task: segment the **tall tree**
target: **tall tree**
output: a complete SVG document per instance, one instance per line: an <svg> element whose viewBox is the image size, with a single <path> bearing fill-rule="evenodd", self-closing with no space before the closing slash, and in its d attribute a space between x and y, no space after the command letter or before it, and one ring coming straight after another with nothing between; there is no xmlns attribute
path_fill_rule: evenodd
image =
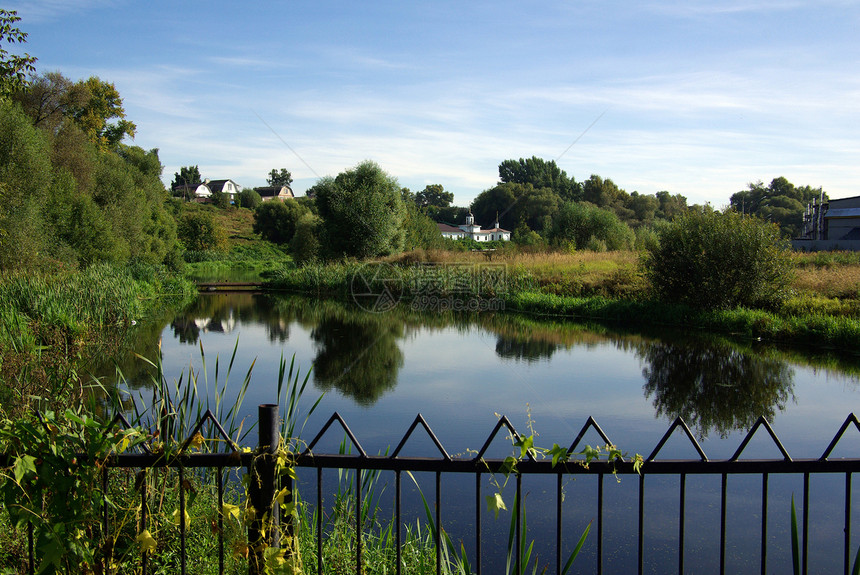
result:
<svg viewBox="0 0 860 575"><path fill-rule="evenodd" d="M89 94L84 85L80 82L76 83L57 72L49 72L32 79L26 89L19 90L12 96L33 120L34 126L54 131L59 130L71 116L71 109L83 106Z"/></svg>
<svg viewBox="0 0 860 575"><path fill-rule="evenodd" d="M784 237L795 237L801 233L803 213L807 204L814 199L827 198L827 194L823 192L821 188L813 188L809 186L796 187L784 177L779 177L774 179L766 186L760 181L748 184L748 189L734 194L730 198L730 206L741 214L756 215L771 222L778 224Z"/></svg>
<svg viewBox="0 0 860 575"><path fill-rule="evenodd" d="M499 166L499 176L502 183L530 184L535 188L550 188L564 201L578 201L581 196L581 188L572 177L568 177L565 171L561 170L554 161L547 161L534 156L528 159L521 158L517 160L505 160Z"/></svg>
<svg viewBox="0 0 860 575"><path fill-rule="evenodd" d="M195 185L202 182L202 177L198 165L186 166L181 167L179 172L175 172L173 181L171 187L175 187L181 185Z"/></svg>
<svg viewBox="0 0 860 575"><path fill-rule="evenodd" d="M136 125L132 122L125 119L126 115L122 103L122 99L114 84L103 81L94 76L82 82L82 87L88 92L82 104L73 106L70 111L72 115L92 141L104 150L114 149L126 136L133 138L136 130Z"/></svg>
<svg viewBox="0 0 860 575"><path fill-rule="evenodd" d="M314 186L316 201L323 224L327 246L333 257L372 257L400 252L403 248L405 232L403 226L406 213L402 198L401 188L396 179L388 174L372 161L366 161L347 171L340 173L336 178L326 177Z"/></svg>
<svg viewBox="0 0 860 575"><path fill-rule="evenodd" d="M549 188L535 188L532 184L504 183L479 194L472 204L471 209L477 223L487 228L498 219L500 226L505 229L512 230L517 229L520 224L524 223L532 230L541 232L547 228L560 203L560 197Z"/></svg>
<svg viewBox="0 0 860 575"><path fill-rule="evenodd" d="M36 58L26 53L22 56L11 54L2 47L3 43L12 44L25 44L28 34L21 31L15 24L21 20L16 11L0 10L0 98L5 97L17 90L27 86L27 76L35 71L34 65Z"/></svg>
<svg viewBox="0 0 860 575"><path fill-rule="evenodd" d="M285 168L281 168L279 172L276 168L271 170L267 179L268 185L275 187L290 186L293 180L290 172Z"/></svg>
<svg viewBox="0 0 860 575"><path fill-rule="evenodd" d="M445 191L443 186L439 184L428 185L421 191L416 194L415 200L420 207L424 207L433 206L442 208L449 207L453 201L454 197L453 193Z"/></svg>

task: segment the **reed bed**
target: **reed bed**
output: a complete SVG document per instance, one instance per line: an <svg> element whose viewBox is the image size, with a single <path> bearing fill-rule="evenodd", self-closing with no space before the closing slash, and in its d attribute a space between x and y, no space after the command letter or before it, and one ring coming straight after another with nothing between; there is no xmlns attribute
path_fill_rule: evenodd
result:
<svg viewBox="0 0 860 575"><path fill-rule="evenodd" d="M50 398L54 401L65 402L64 393L76 387L78 396L83 392L77 371L88 354L106 354L118 346L134 325L164 305L177 305L190 299L196 292L193 284L162 269L144 264L116 265L103 264L90 267L82 272L52 275L0 274L0 408L8 414L24 408L32 398Z"/></svg>

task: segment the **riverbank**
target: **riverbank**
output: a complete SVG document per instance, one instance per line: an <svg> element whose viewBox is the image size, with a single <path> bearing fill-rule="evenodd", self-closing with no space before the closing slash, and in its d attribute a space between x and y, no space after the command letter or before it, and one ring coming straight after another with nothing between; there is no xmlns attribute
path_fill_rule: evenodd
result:
<svg viewBox="0 0 860 575"><path fill-rule="evenodd" d="M267 286L272 289L361 302L362 298L385 294L389 303L425 301L456 303L494 302L493 309L541 316L603 322L627 327L667 326L791 344L856 349L860 344L860 300L856 299L860 280L860 259L852 254L795 254L796 276L792 295L777 309L700 310L684 305L656 301L651 294L634 252L567 254L463 254L421 252L407 254L381 262L345 262L282 268L268 275Z"/></svg>
<svg viewBox="0 0 860 575"><path fill-rule="evenodd" d="M61 404L72 396L80 397L86 384L80 371L90 357L109 357L135 334L137 327L164 308L185 305L197 294L192 282L161 267L143 264L115 265L104 264L89 267L86 271L48 274L8 274L0 276L0 408L7 415L19 412L33 401L42 401L45 408L56 402Z"/></svg>

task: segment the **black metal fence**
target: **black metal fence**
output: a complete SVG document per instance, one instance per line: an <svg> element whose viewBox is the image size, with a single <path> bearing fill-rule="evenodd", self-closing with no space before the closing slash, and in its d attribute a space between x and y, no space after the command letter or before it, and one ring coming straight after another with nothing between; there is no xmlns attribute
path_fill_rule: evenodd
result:
<svg viewBox="0 0 860 575"><path fill-rule="evenodd" d="M761 506L756 521L760 522L760 573L768 573L768 490L772 474L796 474L803 477L799 542L802 572L807 574L810 536L810 476L817 474L840 474L844 476L844 493L843 542L834 542L831 551L841 547L843 572L850 572L851 544L852 475L860 470L860 457L831 458L836 445L851 426L860 431L860 423L853 413L848 416L820 457L813 459L793 459L765 419L760 417L730 459L710 460L682 418L676 419L644 462L638 477L638 539L636 553L639 574L645 572L645 505L650 477L671 476L679 478L677 552L677 573L691 570L685 562L685 537L688 531L687 480L690 476L721 476L719 573L726 573L727 489L729 475L761 476ZM478 452L465 458L449 456L426 421L419 415L390 455L368 455L345 422L336 412L292 463L298 467L316 470L316 509L323 509L323 469L355 469L355 511L361 514L363 491L361 470L392 471L395 477L394 516L396 526L396 570L401 573L402 473L425 472L435 474L435 520L436 573L442 572L441 535L445 521L442 511L442 475L468 474L475 478L474 571L482 574L482 480L487 474L506 473L510 462L484 457L499 433L515 439L520 437L513 425L503 416ZM221 453L188 453L192 439L189 435L178 454L169 458L147 451L113 455L102 473L106 492L111 468L146 469L156 467L177 468L180 516L184 518L186 501L184 473L193 468L216 468L219 510L224 502L223 470L231 468L247 468L252 478L248 495L257 511L257 520L248 527L248 542L258 542L264 536L270 545L278 546L278 529L264 529L260 518L268 514L277 521L278 506L272 504L280 483L275 473L274 453L278 442L277 405L259 406L259 442L255 452L239 451L209 411L192 431L192 437L207 423L214 425L233 451ZM536 459L529 453L517 463L514 476L517 501L522 501L522 481L524 476L537 475L555 477L555 573L562 573L563 525L563 480L570 475L591 475L597 477L596 572L603 573L605 556L604 480L607 475L638 476L633 461L593 461L587 466L576 464L555 465L548 459ZM666 443L675 432L682 433L699 455L694 460L662 460L657 458ZM767 433L783 458L764 460L742 459L743 452L756 433ZM353 453L316 453L313 448L334 425L339 425L354 449ZM440 454L436 457L405 457L400 454L419 426L426 432ZM596 433L607 445L613 442L592 418L588 419L568 448L569 454L583 448L582 441L588 431ZM316 522L317 573L324 573L322 521ZM180 521L180 569L183 574L187 571L185 521ZM219 572L224 572L223 515L218 513ZM355 546L355 573L362 572L362 532L357 528ZM146 482L141 483L141 531L147 527ZM29 537L29 571L34 574L38 559L31 530ZM520 546L521 506L515 506L516 545ZM513 553L515 574L520 572L521 548ZM148 553L142 553L141 572L148 573ZM287 520L280 528L289 532L296 527ZM106 533L109 519L106 505L103 520ZM356 525L361 525L361 516L355 516Z"/></svg>

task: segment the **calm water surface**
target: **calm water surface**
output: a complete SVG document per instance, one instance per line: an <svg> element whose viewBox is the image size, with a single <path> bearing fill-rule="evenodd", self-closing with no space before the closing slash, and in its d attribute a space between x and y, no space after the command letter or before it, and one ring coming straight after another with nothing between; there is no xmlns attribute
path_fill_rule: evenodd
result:
<svg viewBox="0 0 860 575"><path fill-rule="evenodd" d="M208 378L214 382L214 357L221 362L219 379L238 341L238 350L231 378L236 386L256 359L243 409L252 421L258 404L275 402L279 357L294 357L303 374L311 369L312 391L303 398L308 406L324 391L325 398L307 424L305 436L309 440L335 410L343 416L367 453L377 453L396 445L418 413L424 416L450 455L480 449L501 414L507 415L521 432L532 422L540 446L569 445L590 415L623 451L648 456L678 414L690 424L710 459L729 458L760 414L766 416L792 457L819 457L860 397L860 359L856 355L779 349L756 342L734 342L693 333L627 333L563 322L541 322L514 314L411 315L398 311L372 315L335 302L252 294L207 294L164 326L141 338L139 353L152 356L159 337L168 380L202 367L200 345L205 350ZM708 573L718 570L719 522L719 478L688 478L687 563L689 572ZM638 480L625 477L620 485L606 484L605 573L635 572ZM676 571L678 479L648 479L646 566L649 573ZM844 478L815 478L812 490L820 518L812 532L811 572L827 573L840 568ZM760 478L733 478L730 485L728 562L732 572L758 572L759 523L733 519L760 508ZM802 478L782 477L771 481L769 572L789 571L788 516L790 493L802 493ZM595 485L586 478L567 484L566 538L574 537L596 515ZM529 486L530 526L539 541L550 540L554 513L544 516L537 511L555 487L536 481ZM469 487L451 485L450 531L468 539L473 510ZM762 429L743 454L751 459L780 457ZM676 433L659 454L661 458L695 458L694 450ZM498 540L503 549L507 521L486 519L484 541ZM404 455L434 455L434 447L419 434L408 446ZM835 456L860 454L859 434L847 434ZM595 537L575 566L582 573L594 572ZM124 366L130 388L145 389L146 376L130 363ZM317 450L335 451L343 436L333 432ZM504 565L489 557L484 566L489 570ZM505 455L503 441L493 445L499 455ZM555 564L548 547L543 563ZM601 441L592 433L585 441L594 445Z"/></svg>

